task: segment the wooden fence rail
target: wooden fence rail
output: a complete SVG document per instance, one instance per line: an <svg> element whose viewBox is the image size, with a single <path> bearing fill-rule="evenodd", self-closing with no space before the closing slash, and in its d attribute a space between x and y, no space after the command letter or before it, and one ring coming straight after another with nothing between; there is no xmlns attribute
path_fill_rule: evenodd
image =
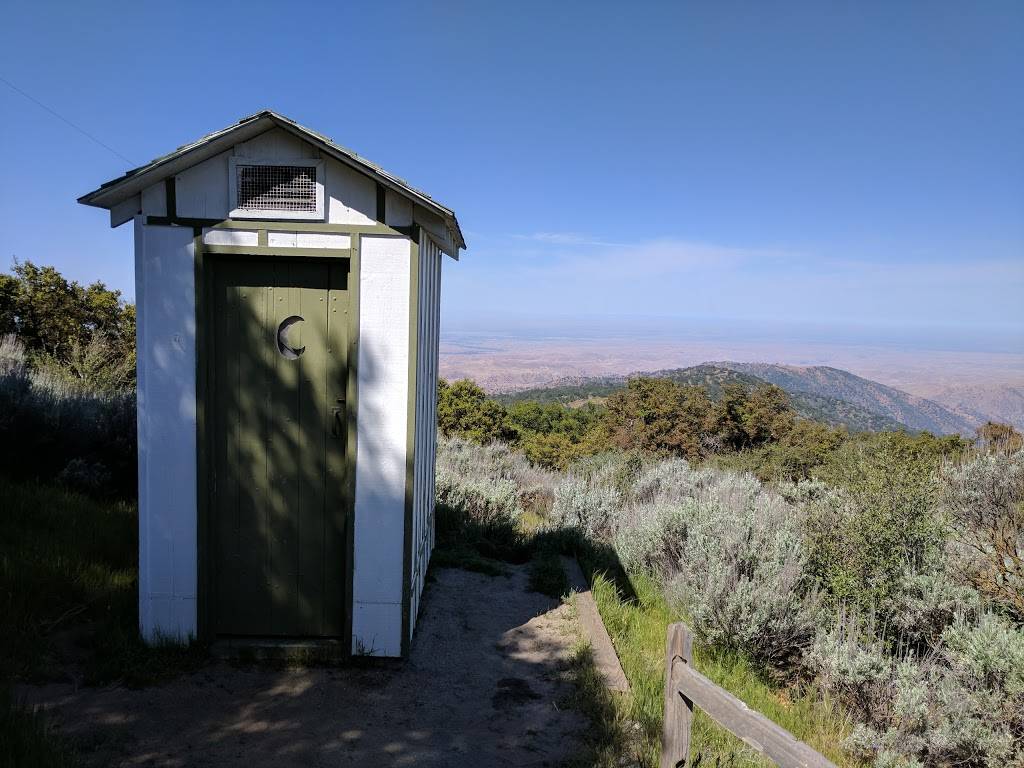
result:
<svg viewBox="0 0 1024 768"><path fill-rule="evenodd" d="M783 768L837 768L828 759L758 712L749 709L747 705L692 668L692 635L683 622L668 626L666 653L666 675L664 718L660 768L682 768L688 762L694 706L699 707L720 725Z"/></svg>

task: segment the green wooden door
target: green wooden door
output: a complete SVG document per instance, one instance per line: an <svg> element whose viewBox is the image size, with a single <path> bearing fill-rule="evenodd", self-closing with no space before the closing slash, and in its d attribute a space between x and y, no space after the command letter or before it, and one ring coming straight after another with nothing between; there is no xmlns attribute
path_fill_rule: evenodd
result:
<svg viewBox="0 0 1024 768"><path fill-rule="evenodd" d="M208 421L212 429L209 452L212 460L209 555L212 629L218 635L339 637L345 630L346 536L346 353L348 345L347 262L335 260L222 260L214 263L211 349L209 356L210 389Z"/></svg>

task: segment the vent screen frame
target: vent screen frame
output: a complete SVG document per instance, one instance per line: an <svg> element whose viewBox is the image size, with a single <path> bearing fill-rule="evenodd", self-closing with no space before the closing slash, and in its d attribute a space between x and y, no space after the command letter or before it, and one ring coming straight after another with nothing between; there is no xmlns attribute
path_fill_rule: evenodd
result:
<svg viewBox="0 0 1024 768"><path fill-rule="evenodd" d="M230 217L238 219L306 220L323 221L325 217L324 198L324 161L319 159L291 158L258 159L232 156L229 160L229 193ZM241 196L249 193L257 202L261 198L267 204L262 206L244 205ZM301 196L304 191L311 196L304 202Z"/></svg>

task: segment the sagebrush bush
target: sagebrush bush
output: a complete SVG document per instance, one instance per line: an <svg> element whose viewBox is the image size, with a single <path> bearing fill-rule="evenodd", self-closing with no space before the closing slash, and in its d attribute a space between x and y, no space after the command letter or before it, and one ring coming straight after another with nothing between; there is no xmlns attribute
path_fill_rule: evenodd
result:
<svg viewBox="0 0 1024 768"><path fill-rule="evenodd" d="M679 571L668 585L669 593L690 616L695 633L705 642L722 648L739 650L771 670L788 671L814 636L818 611L817 595L808 583L797 512L777 494L761 486L753 477L726 474L696 497L682 502L686 518L686 534L680 543Z"/></svg>
<svg viewBox="0 0 1024 768"><path fill-rule="evenodd" d="M660 577L671 577L679 569L683 543L686 539L691 513L690 504L681 500L669 503L658 500L649 503L631 505L623 515L620 526L614 538L614 545L624 568L631 572L649 572Z"/></svg>
<svg viewBox="0 0 1024 768"><path fill-rule="evenodd" d="M685 460L673 459L630 466L628 457L597 457L577 467L556 490L551 520L557 525L578 529L593 539L612 542L625 569L654 572L668 587L669 597L689 615L694 631L707 643L744 652L762 664L781 669L789 668L814 635L817 598L807 583L798 510L752 476L709 469L693 469Z"/></svg>
<svg viewBox="0 0 1024 768"><path fill-rule="evenodd" d="M458 509L473 522L489 525L514 525L528 506L537 504L539 498L550 497L555 483L554 475L531 465L521 454L514 452L501 442L482 445L457 437L439 437L436 470L436 497L438 503Z"/></svg>
<svg viewBox="0 0 1024 768"><path fill-rule="evenodd" d="M950 522L971 524L956 536L961 551L991 552L993 530L1018 531L1020 456L979 457L946 468L940 480L934 455L920 456L904 435L884 440L877 456L859 448L844 459L851 475L839 484L817 480L768 485L747 474L691 465L680 459L656 460L636 454L601 454L577 462L565 476L546 474L542 484L555 490L548 526L568 528L598 544L610 544L627 571L652 573L704 644L744 654L764 670L805 677L844 702L859 723L844 746L856 757L880 766L981 766L1024 765L1024 636L1012 619L1013 603L976 586L977 564L971 580L963 579L946 538ZM499 447L462 444L455 449L481 455L460 458L451 470L461 479L487 477L478 494L510 509L537 480L514 455Z"/></svg>
<svg viewBox="0 0 1024 768"><path fill-rule="evenodd" d="M86 342L71 340L65 358L58 358L50 354L37 352L32 357L32 367L35 372L65 386L97 392L118 392L134 387L136 362L134 353L126 355L123 349L116 346L103 336L95 336Z"/></svg>
<svg viewBox="0 0 1024 768"><path fill-rule="evenodd" d="M649 466L639 473L635 481L629 489L630 501L638 504L659 502L670 503L691 497L721 474L709 469L696 469L683 459L667 459Z"/></svg>
<svg viewBox="0 0 1024 768"><path fill-rule="evenodd" d="M568 474L580 478L593 485L612 488L621 494L626 494L645 467L645 459L643 455L635 452L608 451L583 458L573 464L569 469Z"/></svg>
<svg viewBox="0 0 1024 768"><path fill-rule="evenodd" d="M1011 453L992 453L975 456L967 460L947 465L942 472L942 508L949 518L949 534L957 545L956 560L966 578L983 594L1024 618L1024 450Z"/></svg>
<svg viewBox="0 0 1024 768"><path fill-rule="evenodd" d="M627 490L626 503L620 514L614 543L624 565L629 570L645 570L670 578L680 568L681 544L685 538L690 510L689 502L700 492L706 489L720 473L707 469L694 469L683 459L667 459L645 467Z"/></svg>
<svg viewBox="0 0 1024 768"><path fill-rule="evenodd" d="M983 612L984 605L980 594L968 585L956 580L947 571L936 570L927 572L908 572L904 573L882 618L887 624L885 632L891 644L898 648L913 648L919 650L934 648L947 628L956 621L973 620Z"/></svg>
<svg viewBox="0 0 1024 768"><path fill-rule="evenodd" d="M830 630L820 631L805 661L823 686L837 695L857 714L859 723L845 746L858 756L879 765L958 765L990 767L1022 764L1024 753L1024 633L996 614L982 613L976 620L958 619L945 628L934 650L921 654L911 652L892 654L883 640L864 641L871 633L855 622L839 623Z"/></svg>
<svg viewBox="0 0 1024 768"><path fill-rule="evenodd" d="M616 488L610 485L576 476L570 475L556 487L550 521L559 527L578 529L589 537L597 539L607 539L614 535L622 505L622 497Z"/></svg>

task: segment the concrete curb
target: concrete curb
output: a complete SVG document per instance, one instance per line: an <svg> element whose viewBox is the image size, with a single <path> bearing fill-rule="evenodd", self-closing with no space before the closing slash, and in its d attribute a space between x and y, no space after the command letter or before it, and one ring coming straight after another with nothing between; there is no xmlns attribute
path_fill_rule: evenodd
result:
<svg viewBox="0 0 1024 768"><path fill-rule="evenodd" d="M593 651L595 666L609 690L625 693L629 691L629 685L610 637L604 625L587 581L577 561L573 558L563 556L562 560L571 588L575 592L580 623Z"/></svg>

